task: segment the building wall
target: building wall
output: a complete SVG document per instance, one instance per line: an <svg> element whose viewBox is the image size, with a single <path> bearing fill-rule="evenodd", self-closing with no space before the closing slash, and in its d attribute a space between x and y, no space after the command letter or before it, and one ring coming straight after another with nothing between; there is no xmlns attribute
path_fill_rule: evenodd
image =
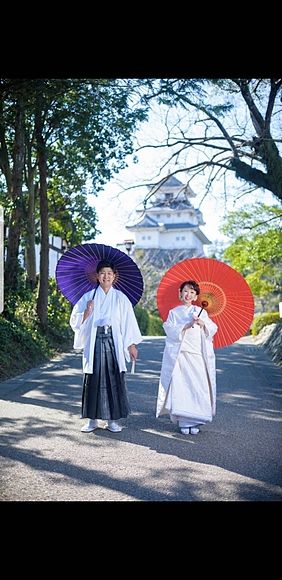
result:
<svg viewBox="0 0 282 580"><path fill-rule="evenodd" d="M57 263L62 254L61 252L53 250L51 247L49 250L49 277L55 278L55 272ZM50 244L60 249L62 248L62 239L59 237L50 235L49 238L49 244ZM40 246L36 245L35 249L36 257L36 273L39 274L40 260Z"/></svg>
<svg viewBox="0 0 282 580"><path fill-rule="evenodd" d="M142 232L137 231L136 233L135 231L135 248L141 248L145 249L152 248L156 248L161 247L159 232L150 228L146 229L142 229Z"/></svg>
<svg viewBox="0 0 282 580"><path fill-rule="evenodd" d="M157 232L148 228L147 230L143 229L142 232L136 232L135 235L136 240L135 247L137 249L153 249L155 248L168 249L195 248L201 252L203 252L203 245L197 236L191 231L174 231L176 230L171 231Z"/></svg>
<svg viewBox="0 0 282 580"><path fill-rule="evenodd" d="M150 212L147 210L147 214L158 222L163 223L173 224L186 222L191 224L198 225L198 219L196 215L194 210L183 210L179 211L175 210L169 210L163 211L157 210L151 210L150 208Z"/></svg>

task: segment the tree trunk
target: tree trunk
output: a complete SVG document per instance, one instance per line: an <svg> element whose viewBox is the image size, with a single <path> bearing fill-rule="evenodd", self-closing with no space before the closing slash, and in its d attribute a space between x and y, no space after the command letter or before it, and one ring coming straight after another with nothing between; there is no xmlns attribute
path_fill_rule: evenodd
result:
<svg viewBox="0 0 282 580"><path fill-rule="evenodd" d="M25 263L27 275L27 287L33 290L36 285L36 264L35 241L35 214L34 216L35 208L35 186L32 175L28 181L28 200L27 219L27 223L25 241L25 255L26 261Z"/></svg>
<svg viewBox="0 0 282 580"><path fill-rule="evenodd" d="M40 322L42 328L46 330L48 323L48 290L49 268L49 238L48 215L47 180L47 155L46 146L43 135L44 100L43 92L42 81L38 81L38 90L36 103L35 128L39 174L39 183L40 211L41 231L40 256L39 293L37 303L37 312Z"/></svg>
<svg viewBox="0 0 282 580"><path fill-rule="evenodd" d="M40 194L40 208L41 230L40 266L39 285L39 292L37 304L37 312L43 329L47 328L48 321L47 317L48 299L49 260L49 238L48 215L47 183L47 167L45 151L42 150L39 155Z"/></svg>
<svg viewBox="0 0 282 580"><path fill-rule="evenodd" d="M5 284L7 288L15 291L18 289L19 273L19 266L18 259L21 228L23 215L22 206L22 191L24 163L24 114L23 99L20 94L16 106L15 131L15 141L13 155L12 188L10 193L13 203L13 208L11 214L9 226L6 263L5 266Z"/></svg>

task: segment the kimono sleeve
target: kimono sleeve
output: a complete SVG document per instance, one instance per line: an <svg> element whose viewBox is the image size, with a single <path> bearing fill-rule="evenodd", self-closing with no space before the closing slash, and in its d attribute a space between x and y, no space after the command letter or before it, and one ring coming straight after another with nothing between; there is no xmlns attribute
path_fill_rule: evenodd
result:
<svg viewBox="0 0 282 580"><path fill-rule="evenodd" d="M209 318L208 314L204 311L203 310L204 315L203 318L201 314L201 316L205 325L205 334L208 339L212 339L218 329L218 326Z"/></svg>
<svg viewBox="0 0 282 580"><path fill-rule="evenodd" d="M129 299L124 295L122 300L120 304L121 312L121 326L122 336L124 355L127 362L130 362L130 357L128 347L133 344L139 344L143 340L132 305Z"/></svg>
<svg viewBox="0 0 282 580"><path fill-rule="evenodd" d="M183 327L185 323L177 318L173 310L170 310L168 316L167 320L163 323L163 327L168 338L173 341L177 342L181 341L183 337L182 333Z"/></svg>
<svg viewBox="0 0 282 580"><path fill-rule="evenodd" d="M90 332L89 324L92 319L93 313L83 322L84 311L87 305L88 301L92 295L87 292L80 299L75 305L72 311L70 318L70 325L74 333L74 340L73 349L83 349Z"/></svg>

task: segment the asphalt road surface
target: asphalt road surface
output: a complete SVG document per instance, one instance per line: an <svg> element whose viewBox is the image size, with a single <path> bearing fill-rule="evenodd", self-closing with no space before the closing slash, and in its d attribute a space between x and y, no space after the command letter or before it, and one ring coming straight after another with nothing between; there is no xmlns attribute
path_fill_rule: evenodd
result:
<svg viewBox="0 0 282 580"><path fill-rule="evenodd" d="M156 396L164 342L164 338L146 337L139 347L139 355L134 376L127 372L127 383L132 413L122 422L124 429L118 434L101 428L90 434L81 433L80 429L84 421L80 416L82 378L81 353L68 353L44 366L30 371L16 378L0 383L1 425L1 458L0 501L86 502L261 502L282 500L281 439L281 368L274 364L261 348L253 344L251 337L245 337L230 347L217 350L217 413L213 422L202 427L199 436L183 436L167 416L155 419Z"/></svg>

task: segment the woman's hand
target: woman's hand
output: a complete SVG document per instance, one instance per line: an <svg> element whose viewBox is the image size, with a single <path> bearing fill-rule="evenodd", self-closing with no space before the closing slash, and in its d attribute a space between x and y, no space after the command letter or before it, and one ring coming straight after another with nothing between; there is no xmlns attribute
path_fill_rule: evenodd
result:
<svg viewBox="0 0 282 580"><path fill-rule="evenodd" d="M199 328L204 328L205 325L202 319L201 320L195 312L193 315L195 324L199 325L201 327Z"/></svg>
<svg viewBox="0 0 282 580"><path fill-rule="evenodd" d="M187 330L188 329L193 328L195 324L199 325L202 328L204 328L205 325L203 321L198 317L196 313L193 313L193 320L185 324L185 325L182 330L183 331Z"/></svg>
<svg viewBox="0 0 282 580"><path fill-rule="evenodd" d="M182 330L183 331L184 331L193 327L194 326L194 322L196 321L193 320L188 323L186 323Z"/></svg>
<svg viewBox="0 0 282 580"><path fill-rule="evenodd" d="M138 354L138 350L135 344L133 344L129 346L128 349L130 355L131 361L136 361L137 359Z"/></svg>
<svg viewBox="0 0 282 580"><path fill-rule="evenodd" d="M94 305L94 300L90 300L87 302L87 306L84 312L83 321L84 322L90 315L93 311Z"/></svg>

